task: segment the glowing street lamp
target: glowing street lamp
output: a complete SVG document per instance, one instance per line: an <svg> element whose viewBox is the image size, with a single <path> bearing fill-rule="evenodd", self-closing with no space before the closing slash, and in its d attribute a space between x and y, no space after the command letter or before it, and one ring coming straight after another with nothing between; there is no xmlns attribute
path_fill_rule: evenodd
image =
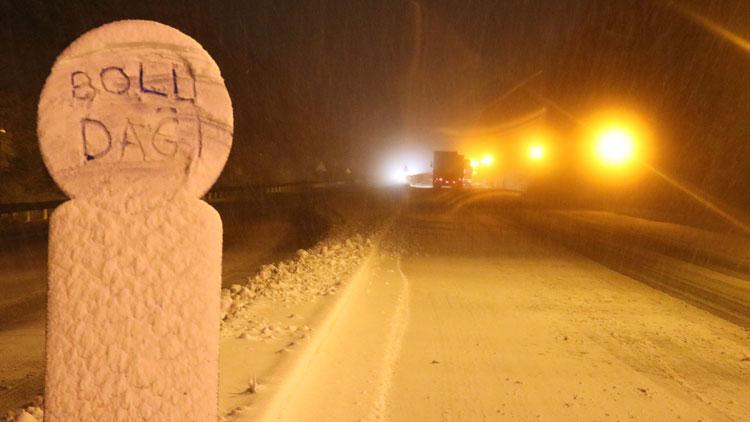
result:
<svg viewBox="0 0 750 422"><path fill-rule="evenodd" d="M621 167L635 161L639 166L677 190L684 194L724 220L750 236L750 226L738 218L711 201L701 192L695 188L691 188L661 171L650 163L643 156L648 154L644 141L650 139L649 132L643 126L636 124L599 126L600 130L595 142L594 151L600 162L611 167ZM617 119L622 121L621 117Z"/></svg>
<svg viewBox="0 0 750 422"><path fill-rule="evenodd" d="M489 167L490 166L494 163L494 157L491 155L485 155L481 160L482 165Z"/></svg>
<svg viewBox="0 0 750 422"><path fill-rule="evenodd" d="M606 165L611 166L621 166L633 160L635 156L635 142L634 137L627 129L617 127L606 129L598 136L595 147L596 154L600 161Z"/></svg>
<svg viewBox="0 0 750 422"><path fill-rule="evenodd" d="M540 161L544 158L545 154L545 149L542 145L536 144L530 146L528 150L528 154L529 158L533 161Z"/></svg>

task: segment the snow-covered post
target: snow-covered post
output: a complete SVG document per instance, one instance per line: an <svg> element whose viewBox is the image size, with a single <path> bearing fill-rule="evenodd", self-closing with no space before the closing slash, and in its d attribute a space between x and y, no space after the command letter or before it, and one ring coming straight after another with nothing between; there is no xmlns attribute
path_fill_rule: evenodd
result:
<svg viewBox="0 0 750 422"><path fill-rule="evenodd" d="M218 213L201 199L219 175L231 149L233 121L232 105L218 67L199 43L175 29L157 22L132 20L113 22L83 34L58 57L46 82L39 102L38 133L44 162L54 180L71 199L56 209L50 218L45 419L49 421L216 421L218 411L218 360L222 226Z"/></svg>

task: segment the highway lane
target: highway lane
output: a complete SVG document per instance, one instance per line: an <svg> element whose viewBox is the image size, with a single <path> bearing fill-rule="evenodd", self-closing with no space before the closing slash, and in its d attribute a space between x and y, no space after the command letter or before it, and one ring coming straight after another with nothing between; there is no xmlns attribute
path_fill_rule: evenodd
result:
<svg viewBox="0 0 750 422"><path fill-rule="evenodd" d="M552 242L521 231L510 221L486 208L441 206L449 201L416 201L405 211L361 277L352 281L329 327L320 331L300 370L291 374L277 399L265 414L266 420L283 421L310 420L382 420L401 421L424 420L698 420L741 421L750 419L750 337L745 329L605 267Z"/></svg>

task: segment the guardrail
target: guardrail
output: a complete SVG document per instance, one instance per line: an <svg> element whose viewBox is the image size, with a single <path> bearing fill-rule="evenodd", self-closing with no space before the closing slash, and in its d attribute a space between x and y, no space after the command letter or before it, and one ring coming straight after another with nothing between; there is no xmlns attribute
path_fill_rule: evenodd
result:
<svg viewBox="0 0 750 422"><path fill-rule="evenodd" d="M20 223L30 223L36 221L46 221L54 208L61 204L64 200L57 200L55 201L50 201L31 203L0 204L0 226L12 225Z"/></svg>
<svg viewBox="0 0 750 422"><path fill-rule="evenodd" d="M359 180L346 180L348 181L306 182L297 182L269 185L255 185L224 187L208 192L202 199L210 203L242 201L262 202L267 195L302 193L315 190L331 188L363 183ZM25 224L46 222L54 209L67 199L60 199L50 201L22 203L0 204L0 236L2 236L4 228L23 226Z"/></svg>

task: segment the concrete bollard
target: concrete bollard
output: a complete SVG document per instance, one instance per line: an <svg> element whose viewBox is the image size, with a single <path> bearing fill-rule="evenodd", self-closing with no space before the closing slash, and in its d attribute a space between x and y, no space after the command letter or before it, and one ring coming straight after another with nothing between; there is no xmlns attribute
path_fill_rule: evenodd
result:
<svg viewBox="0 0 750 422"><path fill-rule="evenodd" d="M231 147L233 122L231 101L216 63L195 40L171 27L151 21L113 21L82 35L58 57L46 82L39 102L38 131L44 162L54 180L71 199L57 208L50 216L45 421L216 421L218 414L218 360L222 226L218 213L200 198L212 186L224 166Z"/></svg>

